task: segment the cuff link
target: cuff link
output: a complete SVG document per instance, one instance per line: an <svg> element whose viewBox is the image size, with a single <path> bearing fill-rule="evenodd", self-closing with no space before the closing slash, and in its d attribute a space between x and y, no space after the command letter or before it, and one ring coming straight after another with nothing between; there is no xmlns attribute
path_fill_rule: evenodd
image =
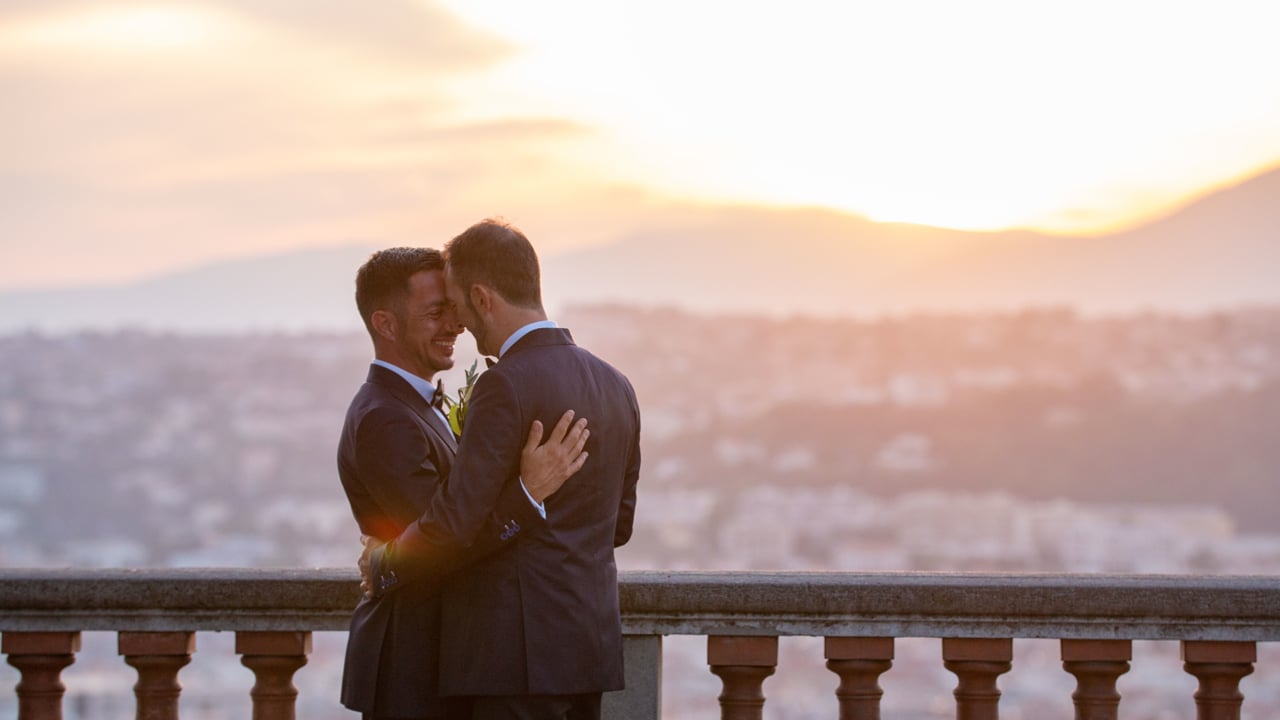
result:
<svg viewBox="0 0 1280 720"><path fill-rule="evenodd" d="M388 571L380 577L380 587L381 591L385 592L391 588L398 584L398 578L394 570Z"/></svg>
<svg viewBox="0 0 1280 720"><path fill-rule="evenodd" d="M521 529L517 521L511 519L504 527L503 531L500 536L500 540L504 542L515 536Z"/></svg>

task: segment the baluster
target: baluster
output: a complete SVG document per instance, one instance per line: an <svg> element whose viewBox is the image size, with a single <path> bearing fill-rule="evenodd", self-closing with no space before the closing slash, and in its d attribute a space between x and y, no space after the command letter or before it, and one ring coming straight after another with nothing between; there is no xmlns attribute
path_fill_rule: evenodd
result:
<svg viewBox="0 0 1280 720"><path fill-rule="evenodd" d="M1239 680L1253 672L1253 665L1256 661L1256 642L1201 641L1182 641L1181 651L1185 671L1199 679L1199 687L1194 695L1198 720L1240 720L1243 696L1239 691Z"/></svg>
<svg viewBox="0 0 1280 720"><path fill-rule="evenodd" d="M890 637L826 637L824 654L827 659L827 667L839 676L840 682L836 692L839 702L839 720L880 720L880 702L884 692L878 684L878 677L891 667L894 654L894 639Z"/></svg>
<svg viewBox="0 0 1280 720"><path fill-rule="evenodd" d="M292 681L293 674L307 662L307 655L311 650L311 632L240 631L236 633L236 652L243 655L242 664L254 671L256 681L251 693L253 701L252 720L294 720L296 700L298 692Z"/></svg>
<svg viewBox="0 0 1280 720"><path fill-rule="evenodd" d="M124 657L126 663L138 671L138 681L134 687L137 705L136 720L177 720L180 694L182 687L177 678L180 669L189 663L195 648L195 634L191 632L119 632L118 637L118 653Z"/></svg>
<svg viewBox="0 0 1280 720"><path fill-rule="evenodd" d="M722 720L761 720L765 698L762 687L765 678L773 674L777 665L778 649L778 638L773 636L708 636L708 663L712 672L722 679L723 691L719 697Z"/></svg>
<svg viewBox="0 0 1280 720"><path fill-rule="evenodd" d="M61 704L65 689L60 677L61 671L75 661L75 653L79 651L81 641L80 632L4 632L0 640L0 651L8 656L7 662L21 672L21 678L16 688L19 703L18 720L61 720L62 714Z"/></svg>
<svg viewBox="0 0 1280 720"><path fill-rule="evenodd" d="M1117 692L1116 685L1119 676L1129 671L1132 654L1132 642L1128 640L1086 640L1062 639L1061 644L1061 657L1064 669L1076 678L1077 687L1072 696L1074 702L1076 720L1117 720L1121 695Z"/></svg>
<svg viewBox="0 0 1280 720"><path fill-rule="evenodd" d="M997 677L1011 669L1012 653L1012 639L968 638L943 638L942 649L945 668L957 675L958 684L953 694L957 701L957 720L998 720L998 702L1001 694L997 686Z"/></svg>

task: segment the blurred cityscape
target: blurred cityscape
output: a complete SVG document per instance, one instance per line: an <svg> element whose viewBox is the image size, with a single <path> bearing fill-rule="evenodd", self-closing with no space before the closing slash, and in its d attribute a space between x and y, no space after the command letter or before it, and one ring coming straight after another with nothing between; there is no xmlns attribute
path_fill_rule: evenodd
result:
<svg viewBox="0 0 1280 720"><path fill-rule="evenodd" d="M584 345L621 368L635 384L644 414L644 462L634 540L618 553L621 569L1191 573L1280 574L1280 443L1280 308L1250 308L1199 315L1088 316L1053 308L1002 314L912 315L866 320L707 315L616 307L576 308L558 319ZM115 332L0 337L0 567L352 566L359 538L334 470L335 444L347 403L367 372L369 341L360 334L191 335ZM952 717L954 677L942 667L937 639L900 639L895 667L884 677L886 715L909 719ZM1002 717L1070 718L1073 680L1062 670L1052 641L1017 641L1014 670L1002 678ZM196 659L182 672L184 717L227 718L248 713L249 671L238 665L226 635L202 634ZM1182 672L1175 643L1139 643L1131 672L1120 680L1125 718L1180 718L1190 713L1194 679ZM836 677L822 666L820 639L784 639L778 674L765 683L767 718L832 716ZM64 673L69 719L116 717L131 711L132 670L115 657L113 641L90 633L76 664ZM703 638L669 638L665 655L664 707L668 718L715 717L719 681L705 669ZM322 632L308 666L298 673L300 717L349 718L335 698L344 635ZM1280 714L1280 652L1263 644L1256 673L1243 682L1246 719ZM476 355L465 337L445 386L455 385ZM0 713L16 712L14 695L0 691ZM16 684L17 672L5 665L0 683Z"/></svg>

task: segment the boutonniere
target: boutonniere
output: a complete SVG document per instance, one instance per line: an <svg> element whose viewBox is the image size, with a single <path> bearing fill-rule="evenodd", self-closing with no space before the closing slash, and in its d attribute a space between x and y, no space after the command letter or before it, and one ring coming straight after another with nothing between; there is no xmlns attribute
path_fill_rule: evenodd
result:
<svg viewBox="0 0 1280 720"><path fill-rule="evenodd" d="M451 430L457 437L461 437L463 427L469 407L469 399L475 383L480 373L478 369L478 361L474 361L472 365L466 372L463 386L458 391L457 399L445 395L444 400L446 408L446 416Z"/></svg>

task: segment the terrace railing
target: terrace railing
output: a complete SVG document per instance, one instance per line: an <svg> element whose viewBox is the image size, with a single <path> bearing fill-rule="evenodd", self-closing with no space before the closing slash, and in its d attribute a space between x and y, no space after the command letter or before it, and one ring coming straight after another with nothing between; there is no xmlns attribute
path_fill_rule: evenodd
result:
<svg viewBox="0 0 1280 720"><path fill-rule="evenodd" d="M663 635L706 635L708 669L722 680L721 716L737 720L762 718L765 697L762 683L777 668L779 636L823 636L827 667L839 678L831 715L842 720L879 720L881 696L879 677L893 665L895 638L942 638L942 665L956 676L955 707L959 720L995 720L999 707L998 677L1012 668L1014 638L1048 638L1060 641L1063 667L1078 683L1072 696L1078 720L1115 720L1120 702L1116 679L1130 669L1133 640L1179 640L1185 669L1200 682L1192 701L1199 720L1236 720L1241 712L1240 680L1254 670L1258 643L1280 641L1280 579L1275 577L704 572L630 572L620 580L627 666L627 690L606 695L605 716L629 720L661 716ZM256 678L250 692L255 720L293 719L297 694L292 675L307 662L313 631L345 630L359 593L356 574L349 570L0 570L0 649L22 676L16 688L20 720L61 718L62 670L75 662L82 631L114 631L122 661L137 670L137 718L177 718L180 693L179 670L191 661L196 631L234 631L236 652Z"/></svg>

